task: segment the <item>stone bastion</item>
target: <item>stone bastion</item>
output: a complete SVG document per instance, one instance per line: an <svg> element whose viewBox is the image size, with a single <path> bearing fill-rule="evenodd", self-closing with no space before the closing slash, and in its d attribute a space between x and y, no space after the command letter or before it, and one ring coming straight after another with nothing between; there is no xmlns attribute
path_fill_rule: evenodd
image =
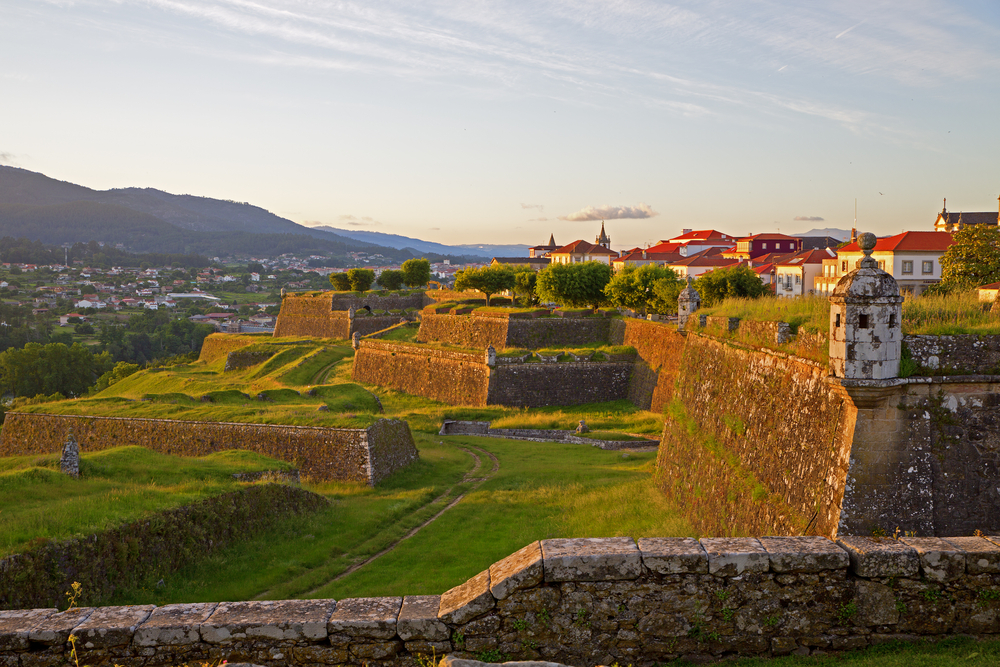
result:
<svg viewBox="0 0 1000 667"><path fill-rule="evenodd" d="M262 665L417 665L418 657L449 654L492 659L546 660L581 666L618 663L648 666L680 658L703 661L738 655L827 654L895 640L935 639L959 633L981 638L1000 636L1000 536L946 538L887 538L841 537L836 543L821 537L547 539L527 546L442 595L312 600L257 601L87 608L0 611L0 662L22 666L63 664L69 660L73 635L81 663L97 667L114 664L173 665L194 661L249 661Z"/></svg>
<svg viewBox="0 0 1000 667"><path fill-rule="evenodd" d="M84 451L97 451L127 445L141 446L162 453L185 456L202 456L222 450L235 449L252 451L296 464L303 476L319 480L359 481L373 485L399 469L417 460L418 454L407 422L395 419L380 419L367 428L345 429L266 424L191 421L163 419L103 417L9 412L6 416L0 436L0 456L58 453L72 431Z"/></svg>

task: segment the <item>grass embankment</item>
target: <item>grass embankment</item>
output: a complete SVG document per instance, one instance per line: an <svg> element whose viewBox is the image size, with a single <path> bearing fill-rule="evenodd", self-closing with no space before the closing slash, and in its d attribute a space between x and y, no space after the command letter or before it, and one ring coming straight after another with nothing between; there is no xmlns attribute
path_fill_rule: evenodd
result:
<svg viewBox="0 0 1000 667"><path fill-rule="evenodd" d="M291 469L290 464L246 451L225 451L198 458L163 455L140 447L124 447L82 455L79 480L59 473L59 454L0 458L0 557L20 552L43 541L66 539L76 535L87 535L137 519L145 514L183 505L239 488L241 484L232 478L232 473Z"/></svg>
<svg viewBox="0 0 1000 667"><path fill-rule="evenodd" d="M957 292L941 296L906 297L903 303L902 325L904 334L948 335L967 334L1000 334L1000 315L983 309L983 303L978 300L977 292L973 290L965 292Z"/></svg>
<svg viewBox="0 0 1000 667"><path fill-rule="evenodd" d="M692 532L652 482L655 453L608 452L583 445L552 443L543 444L460 436L444 439L421 434L416 439L422 457L418 464L398 473L377 488L333 483L306 488L328 495L336 501L329 511L294 520L235 549L227 550L165 579L166 587L133 591L117 600L124 603L222 600L227 599L306 597L310 598L439 593L465 580L533 540L554 537L688 535ZM475 447L495 454L500 470L443 515L377 561L337 581L332 581L352 565L377 553L438 512L444 503L430 504L451 489L452 498L470 487L461 477L472 467L472 459L460 447ZM483 466L474 475L479 478L489 471L492 462L476 450Z"/></svg>
<svg viewBox="0 0 1000 667"><path fill-rule="evenodd" d="M806 657L791 656L776 658L748 658L726 661L732 667L822 667L835 665L839 667L945 667L956 666L969 667L994 666L1000 663L1000 641L978 642L970 637L951 637L935 642L929 641L913 643L890 642L861 651L826 656Z"/></svg>

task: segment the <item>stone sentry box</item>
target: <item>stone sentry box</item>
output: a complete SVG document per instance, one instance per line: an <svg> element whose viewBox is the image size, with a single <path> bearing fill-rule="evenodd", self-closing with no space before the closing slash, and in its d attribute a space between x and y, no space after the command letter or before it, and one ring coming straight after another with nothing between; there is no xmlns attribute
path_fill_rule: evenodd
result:
<svg viewBox="0 0 1000 667"><path fill-rule="evenodd" d="M140 662L149 667L195 661L247 661L269 665L415 665L417 657L450 653L470 657L492 650L517 659L549 660L570 664L649 664L683 657L700 661L737 654L770 656L850 650L892 640L964 634L994 639L1000 632L1000 537L890 538L841 537L836 543L819 537L711 538L623 538L551 539L532 543L442 595L326 600L256 601L74 609L66 612L49 609L0 611L0 663L42 666L68 660L70 634L75 635L81 663L97 666Z"/></svg>

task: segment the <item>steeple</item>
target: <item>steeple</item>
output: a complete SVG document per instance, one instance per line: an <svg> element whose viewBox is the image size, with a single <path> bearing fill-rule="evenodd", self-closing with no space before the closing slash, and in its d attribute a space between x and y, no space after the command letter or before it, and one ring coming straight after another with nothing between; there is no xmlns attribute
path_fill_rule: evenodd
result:
<svg viewBox="0 0 1000 667"><path fill-rule="evenodd" d="M554 239L554 234L550 234L550 239L548 243L548 246L552 248L556 248L558 247L555 242Z"/></svg>
<svg viewBox="0 0 1000 667"><path fill-rule="evenodd" d="M602 224L600 234L596 237L595 243L604 247L610 249L611 242L610 237L606 234L605 229L604 222L602 219Z"/></svg>

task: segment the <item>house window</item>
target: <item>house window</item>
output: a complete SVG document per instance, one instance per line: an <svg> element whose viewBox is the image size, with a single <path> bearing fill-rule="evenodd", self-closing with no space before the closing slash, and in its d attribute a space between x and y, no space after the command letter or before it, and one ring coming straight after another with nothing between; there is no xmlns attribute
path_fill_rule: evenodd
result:
<svg viewBox="0 0 1000 667"><path fill-rule="evenodd" d="M933 261L928 260L922 262L922 274L933 274Z"/></svg>
<svg viewBox="0 0 1000 667"><path fill-rule="evenodd" d="M913 274L913 260L904 260L902 263L902 274Z"/></svg>
<svg viewBox="0 0 1000 667"><path fill-rule="evenodd" d="M762 244L762 249L766 250L767 248L767 244L766 242Z"/></svg>
<svg viewBox="0 0 1000 667"><path fill-rule="evenodd" d="M868 314L861 313L863 314L859 314L858 327L860 329L868 329Z"/></svg>
<svg viewBox="0 0 1000 667"><path fill-rule="evenodd" d="M797 285L800 284L801 280L799 279L801 278L799 274L795 275L795 282Z"/></svg>

